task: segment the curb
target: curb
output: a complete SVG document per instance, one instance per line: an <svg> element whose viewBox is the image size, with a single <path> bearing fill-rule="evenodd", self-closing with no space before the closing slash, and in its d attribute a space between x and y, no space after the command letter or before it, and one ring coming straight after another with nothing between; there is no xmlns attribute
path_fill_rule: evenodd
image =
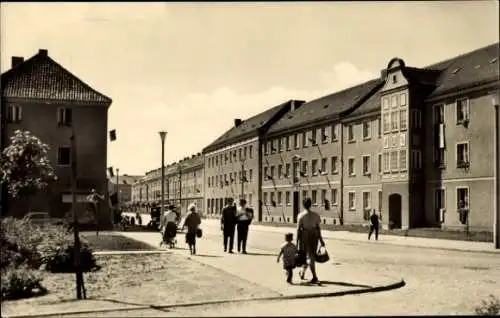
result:
<svg viewBox="0 0 500 318"><path fill-rule="evenodd" d="M132 251L97 251L93 253L94 255L98 256L119 255L133 255L154 254L172 254L172 251L167 250L163 250L157 249L159 250L152 250Z"/></svg>
<svg viewBox="0 0 500 318"><path fill-rule="evenodd" d="M159 309L180 308L209 305L213 305L229 303L252 302L261 301L288 300L333 297L379 292L392 290L400 288L406 285L405 281L402 278L400 281L387 285L369 288L362 288L344 291L319 293L302 294L283 296L264 297L250 298L230 299L195 302L190 302L177 304L155 305L145 305L129 308L118 308L112 309L71 311L63 312L57 312L42 314L20 315L5 316L5 317L13 318L52 317L50 316L71 315L84 314L99 313L112 312L133 311L151 309Z"/></svg>

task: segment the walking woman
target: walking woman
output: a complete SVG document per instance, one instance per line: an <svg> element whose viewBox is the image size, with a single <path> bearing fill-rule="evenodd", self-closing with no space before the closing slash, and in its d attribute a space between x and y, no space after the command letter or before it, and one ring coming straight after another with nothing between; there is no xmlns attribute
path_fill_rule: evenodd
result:
<svg viewBox="0 0 500 318"><path fill-rule="evenodd" d="M196 254L196 233L201 223L201 219L200 215L196 211L196 207L193 202L188 209L188 213L184 221L182 228L187 227L186 241L189 246L191 256Z"/></svg>
<svg viewBox="0 0 500 318"><path fill-rule="evenodd" d="M321 233L320 225L321 223L321 218L317 213L311 210L312 202L310 198L307 198L303 200L304 211L298 215L298 221L297 234L299 251L304 254L309 260L309 265L313 277L310 283L319 283L315 266L315 256L320 242L321 246L325 246ZM302 279L304 279L305 271L308 266L304 266L303 270L300 275Z"/></svg>
<svg viewBox="0 0 500 318"><path fill-rule="evenodd" d="M243 254L247 254L246 247L248 235L249 225L251 224L253 217L253 209L246 207L246 199L240 199L240 205L237 210L236 216L237 220L237 246L238 252L242 252Z"/></svg>

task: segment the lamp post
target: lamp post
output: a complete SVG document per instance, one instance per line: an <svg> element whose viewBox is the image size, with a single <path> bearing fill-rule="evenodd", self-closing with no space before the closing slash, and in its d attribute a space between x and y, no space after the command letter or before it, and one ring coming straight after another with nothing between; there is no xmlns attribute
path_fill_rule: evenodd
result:
<svg viewBox="0 0 500 318"><path fill-rule="evenodd" d="M164 189L165 183L165 167L164 163L165 147L165 140L167 132L163 131L160 131L159 133L161 140L162 145L161 156L161 206L160 211L162 216L164 212L164 203L165 187Z"/></svg>
<svg viewBox="0 0 500 318"><path fill-rule="evenodd" d="M492 102L494 109L494 173L494 233L494 245L495 249L500 249L500 126L500 109L498 96L499 92L495 92L492 97Z"/></svg>
<svg viewBox="0 0 500 318"><path fill-rule="evenodd" d="M119 205L120 201L119 194L119 168L116 168L116 192L117 202L117 206L116 204L117 210L118 210L120 206Z"/></svg>

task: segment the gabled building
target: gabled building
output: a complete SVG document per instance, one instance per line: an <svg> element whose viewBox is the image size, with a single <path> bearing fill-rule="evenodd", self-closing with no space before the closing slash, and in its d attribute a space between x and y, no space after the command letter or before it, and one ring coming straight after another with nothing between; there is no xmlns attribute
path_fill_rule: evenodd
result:
<svg viewBox="0 0 500 318"><path fill-rule="evenodd" d="M49 159L55 170L58 180L53 187L26 202L15 200L7 200L5 190L2 196L2 203L4 214L21 215L29 210L36 211L46 211L55 216L62 217L71 211L71 160L70 137L74 131L76 136L77 199L84 210L87 195L94 189L101 193L107 193L107 178L106 171L108 110L112 102L110 98L96 91L51 58L47 50L41 49L36 55L26 60L21 57L12 57L12 68L1 75L1 142L2 150L8 143L10 138L17 129L30 131L50 146ZM110 226L111 218L108 204L101 204L98 219L102 226Z"/></svg>
<svg viewBox="0 0 500 318"><path fill-rule="evenodd" d="M137 182L145 176L138 175L134 175L122 174L124 175L112 176L114 177L108 176L108 191L111 195L111 193L118 193L118 203L127 205L132 202L132 186Z"/></svg>
<svg viewBox="0 0 500 318"><path fill-rule="evenodd" d="M391 59L379 78L307 103L283 117L270 127L261 144L263 154L262 187L265 220L287 222L294 222L302 201L306 197L311 197L316 210L321 213L324 223L366 224L372 209L378 212L385 227L402 228L434 226L446 228L471 228L489 230L493 221L493 174L494 110L491 100L493 95L498 95L499 75L498 61L499 47L497 43L424 68L407 67L401 58ZM465 213L469 216L465 220L459 217Z"/></svg>
<svg viewBox="0 0 500 318"><path fill-rule="evenodd" d="M262 181L261 177L262 155L260 144L263 137L271 125L292 110L301 106L304 101L290 100L245 120L235 119L234 126L208 146L203 149L204 158L205 178L204 186L205 190L206 209L209 215L220 215L221 210L225 203L225 199L232 197L236 201L240 198L245 198L248 205L258 211L258 219L262 220L262 211L260 190Z"/></svg>

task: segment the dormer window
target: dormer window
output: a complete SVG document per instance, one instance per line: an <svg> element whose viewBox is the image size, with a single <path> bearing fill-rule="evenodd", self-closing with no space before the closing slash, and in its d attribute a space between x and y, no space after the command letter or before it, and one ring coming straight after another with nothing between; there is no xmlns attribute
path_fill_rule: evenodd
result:
<svg viewBox="0 0 500 318"><path fill-rule="evenodd" d="M392 75L392 83L395 84L397 83L397 76L396 75Z"/></svg>
<svg viewBox="0 0 500 318"><path fill-rule="evenodd" d="M469 101L466 97L465 99L457 100L456 106L457 120L457 124L465 124L469 119Z"/></svg>

